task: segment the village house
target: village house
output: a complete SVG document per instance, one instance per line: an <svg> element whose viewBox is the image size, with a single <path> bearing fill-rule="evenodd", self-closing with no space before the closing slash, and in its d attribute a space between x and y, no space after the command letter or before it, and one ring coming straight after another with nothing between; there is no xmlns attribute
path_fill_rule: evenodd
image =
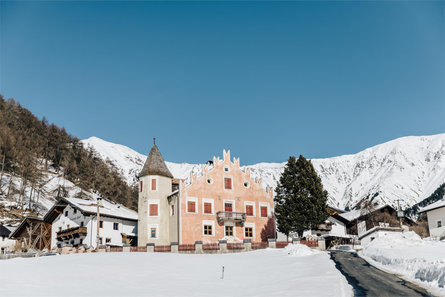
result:
<svg viewBox="0 0 445 297"><path fill-rule="evenodd" d="M16 229L14 227L7 225L0 224L0 255L3 254L14 252L16 241L13 239L9 238L10 234Z"/></svg>
<svg viewBox="0 0 445 297"><path fill-rule="evenodd" d="M445 198L444 198L423 208L421 210L419 213L427 213L428 226L429 232L431 237L438 238L445 238Z"/></svg>
<svg viewBox="0 0 445 297"><path fill-rule="evenodd" d="M97 200L89 200L77 198L60 198L47 213L43 220L51 225L51 248L63 247L68 245L74 247L85 246L95 248L97 247L97 241L99 245L113 246L136 245L137 241L137 213L117 203L104 199L99 199L99 211L100 215L99 228L99 238L97 239Z"/></svg>
<svg viewBox="0 0 445 297"><path fill-rule="evenodd" d="M35 250L42 250L47 249L48 251L51 247L51 242L50 238L51 234L51 225L43 220L43 218L37 217L29 216L24 218L14 231L10 234L10 238L16 240L16 251L27 252Z"/></svg>
<svg viewBox="0 0 445 297"><path fill-rule="evenodd" d="M273 216L274 207L273 200L273 192L271 188L264 189L260 180L253 180L248 169L244 171L240 169L239 159L230 160L230 151L224 151L222 160L215 157L201 168L201 173L192 175L189 181L175 179L167 167L156 145L154 143L139 177L139 197L138 246L144 246L149 243L159 245L167 245L174 241L180 244L192 244L198 241L205 243L215 243L222 239L228 242L242 242L245 238L254 241L265 241L269 238L275 238L275 226Z"/></svg>

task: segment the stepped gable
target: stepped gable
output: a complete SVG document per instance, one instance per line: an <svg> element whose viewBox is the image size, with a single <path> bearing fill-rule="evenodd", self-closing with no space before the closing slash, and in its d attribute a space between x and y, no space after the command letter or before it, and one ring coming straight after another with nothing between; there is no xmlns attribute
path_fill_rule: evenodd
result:
<svg viewBox="0 0 445 297"><path fill-rule="evenodd" d="M142 177L148 175L158 175L166 177L173 178L173 176L167 167L161 154L156 144L154 144L150 151L150 152L142 169L138 177Z"/></svg>

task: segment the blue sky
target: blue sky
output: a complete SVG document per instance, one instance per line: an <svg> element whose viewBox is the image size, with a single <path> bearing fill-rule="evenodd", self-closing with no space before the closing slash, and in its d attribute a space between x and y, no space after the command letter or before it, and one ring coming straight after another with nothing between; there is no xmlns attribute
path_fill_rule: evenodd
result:
<svg viewBox="0 0 445 297"><path fill-rule="evenodd" d="M39 117L43 116L80 138L95 136L128 146L142 153L148 153L154 135L165 159L176 162L205 162L214 155L222 155L222 148L231 149L233 156L240 157L242 164L285 161L289 155L302 154L309 158L320 158L355 153L366 148L401 136L445 133L445 55L444 2L353 1L311 2L125 2L31 2L1 1L0 6L0 91L6 98L13 97Z"/></svg>

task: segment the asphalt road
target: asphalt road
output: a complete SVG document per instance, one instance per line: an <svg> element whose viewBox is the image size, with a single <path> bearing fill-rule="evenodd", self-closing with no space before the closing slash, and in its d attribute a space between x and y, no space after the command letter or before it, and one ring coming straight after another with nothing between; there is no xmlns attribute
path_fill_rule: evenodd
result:
<svg viewBox="0 0 445 297"><path fill-rule="evenodd" d="M411 297L424 296L432 296L423 289L418 287L411 283L405 281L392 274L384 272L370 265L364 260L355 254L344 252L331 252L331 258L336 264L337 269L339 269L354 289L354 296L371 296L382 297L386 296L390 297L397 296Z"/></svg>

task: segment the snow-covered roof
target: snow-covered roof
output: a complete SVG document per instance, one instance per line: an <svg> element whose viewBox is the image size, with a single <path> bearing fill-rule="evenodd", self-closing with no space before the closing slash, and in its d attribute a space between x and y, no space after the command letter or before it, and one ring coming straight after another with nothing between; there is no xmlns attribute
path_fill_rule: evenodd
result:
<svg viewBox="0 0 445 297"><path fill-rule="evenodd" d="M420 209L420 212L424 212L433 210L434 209L445 207L445 198L442 198L442 199L435 202L425 207Z"/></svg>
<svg viewBox="0 0 445 297"><path fill-rule="evenodd" d="M102 199L100 210L100 214L106 216L121 218L123 219L136 220L138 219L138 213L120 204L104 199ZM97 213L97 208L96 199L92 200L88 200L79 198L62 198L70 204L75 207L79 209L83 212L90 213Z"/></svg>
<svg viewBox="0 0 445 297"><path fill-rule="evenodd" d="M353 221L353 220L357 219L362 216L381 209L389 206L390 207L389 205L384 205L375 208L371 210L363 209L354 210L340 214L338 215L349 221Z"/></svg>

